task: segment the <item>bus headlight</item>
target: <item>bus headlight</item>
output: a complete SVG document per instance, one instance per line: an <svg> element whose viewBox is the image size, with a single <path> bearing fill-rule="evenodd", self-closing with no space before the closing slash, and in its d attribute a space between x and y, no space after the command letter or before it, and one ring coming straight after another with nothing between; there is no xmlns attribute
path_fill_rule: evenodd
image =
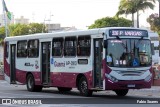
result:
<svg viewBox="0 0 160 107"><path fill-rule="evenodd" d="M152 74L148 75L144 80L144 81L149 82L151 80Z"/></svg>
<svg viewBox="0 0 160 107"><path fill-rule="evenodd" d="M118 81L115 77L108 74L105 74L105 76L109 79L114 82L118 82Z"/></svg>

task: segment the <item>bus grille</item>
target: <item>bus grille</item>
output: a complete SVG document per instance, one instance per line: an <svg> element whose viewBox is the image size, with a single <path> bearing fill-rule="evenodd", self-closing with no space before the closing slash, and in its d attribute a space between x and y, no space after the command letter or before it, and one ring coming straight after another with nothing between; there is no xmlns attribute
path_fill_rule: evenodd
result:
<svg viewBox="0 0 160 107"><path fill-rule="evenodd" d="M146 72L144 71L116 71L117 73L123 76L140 76L144 74Z"/></svg>

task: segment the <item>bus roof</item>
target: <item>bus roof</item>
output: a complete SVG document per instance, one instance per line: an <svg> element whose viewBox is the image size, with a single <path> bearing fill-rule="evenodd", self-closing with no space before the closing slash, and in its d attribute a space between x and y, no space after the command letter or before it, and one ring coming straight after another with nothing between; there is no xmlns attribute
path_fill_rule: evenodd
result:
<svg viewBox="0 0 160 107"><path fill-rule="evenodd" d="M20 40L35 39L46 38L55 37L59 37L63 35L64 37L71 36L84 35L88 35L101 34L105 33L107 30L112 29L138 29L140 28L126 27L107 27L105 28L98 28L94 29L82 30L68 31L64 31L49 33L41 33L26 35L17 36L7 37L6 36L5 41L9 41ZM144 30L146 29L141 29Z"/></svg>

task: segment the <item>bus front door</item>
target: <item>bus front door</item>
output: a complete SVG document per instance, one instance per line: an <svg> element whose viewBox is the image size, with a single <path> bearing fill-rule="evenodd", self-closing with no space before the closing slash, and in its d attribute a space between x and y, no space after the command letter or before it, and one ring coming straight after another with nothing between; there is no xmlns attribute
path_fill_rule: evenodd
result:
<svg viewBox="0 0 160 107"><path fill-rule="evenodd" d="M10 47L10 56L11 54L10 61L10 84L16 84L16 60L15 62L16 58L15 60L16 54L16 44L11 44Z"/></svg>
<svg viewBox="0 0 160 107"><path fill-rule="evenodd" d="M102 71L101 73L102 65L102 57L103 47L102 42L103 44L103 39L101 39L97 38L99 39L94 39L94 72L93 70L94 74L93 72L94 76L93 74L94 82L94 87L97 88L103 88L103 84L101 83L103 83L102 78Z"/></svg>
<svg viewBox="0 0 160 107"><path fill-rule="evenodd" d="M41 45L42 49L41 53L42 51L42 56L41 60L42 58L42 62L41 65L42 63L41 67L42 73L41 71L42 83L44 85L48 85L50 82L50 51L51 43L49 42L42 42Z"/></svg>

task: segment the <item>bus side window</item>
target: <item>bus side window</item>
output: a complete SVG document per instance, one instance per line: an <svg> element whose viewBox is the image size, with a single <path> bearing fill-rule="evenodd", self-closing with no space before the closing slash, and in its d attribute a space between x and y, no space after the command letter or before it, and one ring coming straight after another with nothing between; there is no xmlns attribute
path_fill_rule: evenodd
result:
<svg viewBox="0 0 160 107"><path fill-rule="evenodd" d="M39 46L38 48L39 44L39 41L37 40L29 40L28 43L28 57L38 57L39 55Z"/></svg>
<svg viewBox="0 0 160 107"><path fill-rule="evenodd" d="M62 54L63 50L62 52L63 48L63 38L53 38L53 41L52 46L53 44L52 49L52 56L62 56L63 52Z"/></svg>
<svg viewBox="0 0 160 107"><path fill-rule="evenodd" d="M90 56L91 40L90 36L79 36L78 39L77 53L77 56Z"/></svg>
<svg viewBox="0 0 160 107"><path fill-rule="evenodd" d="M17 45L18 43L17 48L17 57L27 57L27 41L25 40L21 41L18 41L18 42Z"/></svg>
<svg viewBox="0 0 160 107"><path fill-rule="evenodd" d="M64 56L76 56L77 40L76 37L66 37L65 39L64 52Z"/></svg>

